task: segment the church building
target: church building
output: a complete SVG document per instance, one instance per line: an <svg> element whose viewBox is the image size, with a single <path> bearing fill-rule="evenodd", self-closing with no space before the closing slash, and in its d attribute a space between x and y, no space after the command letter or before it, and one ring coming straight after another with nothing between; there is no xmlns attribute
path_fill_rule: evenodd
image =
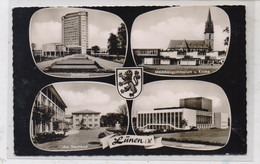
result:
<svg viewBox="0 0 260 164"><path fill-rule="evenodd" d="M150 65L198 65L203 64L218 63L222 64L224 62L226 55L223 55L223 51L219 52L214 50L214 26L210 11L209 9L207 19L205 23L204 36L204 40L185 40L187 39L179 40L170 40L167 50L159 49L135 49L133 50L137 64Z"/></svg>
<svg viewBox="0 0 260 164"><path fill-rule="evenodd" d="M197 51L201 53L204 52L209 52L213 50L214 48L214 27L212 19L210 10L209 9L207 20L205 24L204 40L171 40L168 47L168 50L175 51L179 51L182 53L188 52Z"/></svg>

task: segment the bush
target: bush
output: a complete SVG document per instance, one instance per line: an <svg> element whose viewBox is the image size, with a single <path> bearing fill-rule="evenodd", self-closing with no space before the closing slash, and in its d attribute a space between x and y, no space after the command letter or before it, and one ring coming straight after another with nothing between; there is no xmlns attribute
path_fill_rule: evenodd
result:
<svg viewBox="0 0 260 164"><path fill-rule="evenodd" d="M54 132L43 132L45 133L40 133L36 135L34 139L35 143L43 143L47 142L60 140L64 138L65 136L65 134L57 134Z"/></svg>
<svg viewBox="0 0 260 164"><path fill-rule="evenodd" d="M183 139L167 138L162 138L162 140L167 141L177 142L184 143L198 144L211 145L218 146L222 146L226 145L224 143L216 142L207 141L195 140Z"/></svg>
<svg viewBox="0 0 260 164"><path fill-rule="evenodd" d="M106 130L114 133L122 135L126 133L126 129L124 128L120 129L110 128L106 128Z"/></svg>

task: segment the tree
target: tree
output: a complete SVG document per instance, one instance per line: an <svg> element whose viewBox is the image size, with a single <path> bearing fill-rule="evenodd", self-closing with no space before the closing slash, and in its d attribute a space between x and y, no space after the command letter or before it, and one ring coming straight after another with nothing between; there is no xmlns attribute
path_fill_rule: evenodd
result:
<svg viewBox="0 0 260 164"><path fill-rule="evenodd" d="M118 55L118 48L119 42L116 35L112 33L111 33L109 38L108 41L108 51L110 55L113 54L114 55Z"/></svg>
<svg viewBox="0 0 260 164"><path fill-rule="evenodd" d="M102 115L100 119L100 125L103 127L114 127L117 122L121 124L119 125L123 128L126 128L127 127L128 119L128 113L126 104L121 104L123 105L118 106L117 113L107 113L106 115Z"/></svg>
<svg viewBox="0 0 260 164"><path fill-rule="evenodd" d="M35 43L31 43L32 52L33 51L36 49L36 44Z"/></svg>
<svg viewBox="0 0 260 164"><path fill-rule="evenodd" d="M86 126L84 122L84 121L83 117L79 124L81 128L84 128Z"/></svg>
<svg viewBox="0 0 260 164"><path fill-rule="evenodd" d="M91 49L92 51L93 49L94 53L98 53L100 49L100 47L96 45L94 46L92 46Z"/></svg>
<svg viewBox="0 0 260 164"><path fill-rule="evenodd" d="M122 22L120 26L118 29L117 35L119 43L118 46L119 50L119 54L124 55L126 50L126 28L124 24Z"/></svg>
<svg viewBox="0 0 260 164"><path fill-rule="evenodd" d="M125 116L129 115L128 114L127 108L126 104L123 104L119 106L117 112Z"/></svg>
<svg viewBox="0 0 260 164"><path fill-rule="evenodd" d="M182 119L180 123L180 127L183 128L184 128L188 125L187 120L183 119Z"/></svg>
<svg viewBox="0 0 260 164"><path fill-rule="evenodd" d="M126 104L121 105L119 106L117 111L120 115L120 122L122 127L126 127L128 122L128 113Z"/></svg>
<svg viewBox="0 0 260 164"><path fill-rule="evenodd" d="M135 117L133 117L132 122L132 124L135 130L137 127L137 118Z"/></svg>
<svg viewBox="0 0 260 164"><path fill-rule="evenodd" d="M226 27L223 31L223 33L227 33L228 35L224 40L224 46L228 46L229 40L229 27Z"/></svg>

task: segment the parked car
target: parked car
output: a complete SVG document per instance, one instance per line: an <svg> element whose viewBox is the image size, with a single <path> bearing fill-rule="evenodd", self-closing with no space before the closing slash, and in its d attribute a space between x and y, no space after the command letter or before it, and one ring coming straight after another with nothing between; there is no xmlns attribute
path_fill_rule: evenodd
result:
<svg viewBox="0 0 260 164"><path fill-rule="evenodd" d="M106 137L106 133L105 132L101 132L98 136L98 138L102 138Z"/></svg>
<svg viewBox="0 0 260 164"><path fill-rule="evenodd" d="M192 131L197 131L199 129L195 126L193 126L189 129Z"/></svg>

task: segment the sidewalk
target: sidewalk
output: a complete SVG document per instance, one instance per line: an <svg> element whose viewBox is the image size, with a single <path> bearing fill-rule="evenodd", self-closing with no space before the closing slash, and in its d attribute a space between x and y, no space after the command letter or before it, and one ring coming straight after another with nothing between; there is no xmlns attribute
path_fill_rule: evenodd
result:
<svg viewBox="0 0 260 164"><path fill-rule="evenodd" d="M89 55L85 55L90 59L96 61L99 65L105 69L115 70L116 67L123 67L123 64L111 61L110 61L96 57L91 56Z"/></svg>

